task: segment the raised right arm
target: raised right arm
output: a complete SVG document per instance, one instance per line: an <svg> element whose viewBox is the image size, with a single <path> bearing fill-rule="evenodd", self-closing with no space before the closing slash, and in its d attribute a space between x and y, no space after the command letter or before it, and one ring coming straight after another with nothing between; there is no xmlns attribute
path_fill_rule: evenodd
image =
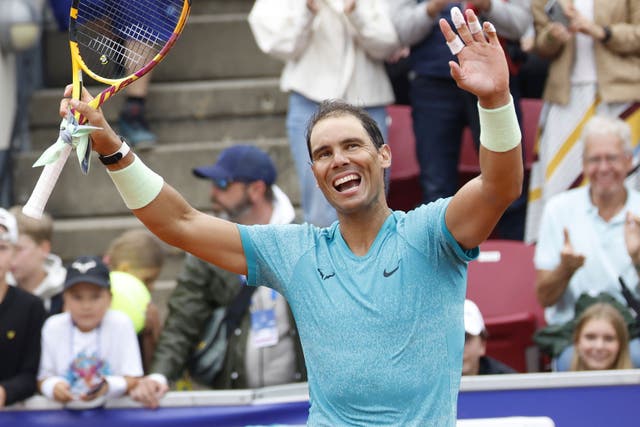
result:
<svg viewBox="0 0 640 427"><path fill-rule="evenodd" d="M246 274L247 268L239 232L235 224L205 214L195 209L173 188L147 167L131 151L116 163L106 166L125 202L148 229L164 241L225 269L241 274ZM91 96L85 88L81 101L71 101L71 105L88 119L89 123L103 129L92 132L93 150L102 155L111 155L119 149L122 143L119 137L111 128L100 109L96 110L88 106ZM65 114L70 99L64 98L60 105L60 113ZM65 97L70 95L70 85L65 92Z"/></svg>

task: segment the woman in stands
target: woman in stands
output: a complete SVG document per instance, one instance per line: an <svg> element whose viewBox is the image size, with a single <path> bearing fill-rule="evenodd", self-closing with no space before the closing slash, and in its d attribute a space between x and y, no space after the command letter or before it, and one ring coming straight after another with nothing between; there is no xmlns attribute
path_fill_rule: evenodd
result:
<svg viewBox="0 0 640 427"><path fill-rule="evenodd" d="M618 369L631 369L632 365L628 347L629 335L624 318L618 310L608 303L596 303L585 310L579 318L574 333L574 343L575 349L571 366L571 371Z"/></svg>

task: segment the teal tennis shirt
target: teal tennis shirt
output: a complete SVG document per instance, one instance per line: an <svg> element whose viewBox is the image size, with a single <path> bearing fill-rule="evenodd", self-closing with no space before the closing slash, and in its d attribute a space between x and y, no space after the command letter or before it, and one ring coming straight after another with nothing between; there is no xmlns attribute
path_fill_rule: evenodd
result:
<svg viewBox="0 0 640 427"><path fill-rule="evenodd" d="M311 407L308 422L312 426L382 425L389 426L455 426L457 397L460 381L464 340L463 309L466 287L467 262L477 257L478 249L464 251L446 228L445 213L449 199L443 199L406 213L395 211L387 218L366 256L354 256L341 235L338 222L324 229L308 225L280 225L238 226L247 260L249 284L269 286L285 296L294 314L304 351L307 366Z"/></svg>

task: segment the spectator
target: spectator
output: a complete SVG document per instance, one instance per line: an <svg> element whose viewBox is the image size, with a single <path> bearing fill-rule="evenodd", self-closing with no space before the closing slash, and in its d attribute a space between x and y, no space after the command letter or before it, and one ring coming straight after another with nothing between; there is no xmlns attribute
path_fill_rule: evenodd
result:
<svg viewBox="0 0 640 427"><path fill-rule="evenodd" d="M461 10L451 10L459 26L457 35L444 18L440 23L445 39L461 63L450 62L451 73L461 87L479 96L482 133L480 150L482 173L452 197L429 204L407 213L389 210L384 192L385 172L391 165L391 152L374 120L363 110L341 101L325 101L308 125L307 144L312 171L324 195L341 217L327 229L309 225L239 225L199 212L133 154L109 126L101 111L89 108L90 93L85 89L82 101L62 99L60 112L71 106L102 130L92 131L93 147L101 155L126 204L149 229L163 240L227 270L247 276L248 285L267 285L287 298L299 328L308 371L311 406L308 423L312 425L387 424L454 425L464 340L463 308L467 262L477 257L478 245L487 237L506 208L520 195L523 177L521 136L508 86L508 67L494 27L485 21L483 34L472 35L469 30L480 24L472 10L465 11L470 26L466 25Z"/></svg>
<svg viewBox="0 0 640 427"><path fill-rule="evenodd" d="M64 288L64 300L66 312L52 316L46 321L42 330L42 352L38 377L40 392L48 398L62 403L70 407L93 407L102 405L106 398L120 397L137 385L137 378L143 375L140 354L131 322L125 314L109 309L111 301L109 271L106 265L97 257L82 256L74 260L68 268Z"/></svg>
<svg viewBox="0 0 640 427"><path fill-rule="evenodd" d="M362 106L373 117L386 140L387 128L385 107L394 101L393 91L383 61L399 48L398 40L383 0L348 0L344 1L296 0L257 0L249 17L249 21L259 47L266 53L286 61L280 83L281 90L289 93L289 100L286 123L289 142L301 188L303 214L305 221L318 226L328 226L337 219L336 213L323 196L317 185L311 170L305 146L305 126L312 115L316 112L321 101L328 98L341 99Z"/></svg>
<svg viewBox="0 0 640 427"><path fill-rule="evenodd" d="M514 369L506 365L501 362L486 355L486 348L488 335L481 312L475 303L467 299L464 303L464 313L465 341L463 357L462 375L483 375L504 374L517 373Z"/></svg>
<svg viewBox="0 0 640 427"><path fill-rule="evenodd" d="M144 371L148 372L161 330L161 322L158 307L151 299L151 292L164 264L164 253L159 241L148 230L134 229L125 232L112 241L105 255L104 260L111 270L110 274L112 299L111 308L126 313L133 322L140 346Z"/></svg>
<svg viewBox="0 0 640 427"><path fill-rule="evenodd" d="M526 241L537 241L543 206L555 195L581 183L581 167L580 158L583 148L578 137L584 124L594 114L625 118L636 109L640 100L640 66L640 19L635 2L623 0L559 1L558 5L563 8L569 22L568 28L560 22L551 20L544 10L548 0L532 0L532 8L535 30L535 51L550 62L543 98L545 102L540 119L537 160L532 166L526 227ZM636 134L640 133L640 127L635 127Z"/></svg>
<svg viewBox="0 0 640 427"><path fill-rule="evenodd" d="M571 371L617 369L632 369L632 365L628 347L629 335L626 323L620 312L611 305L606 303L597 303L592 305L583 312L578 319L574 334L574 343L575 349L571 363Z"/></svg>
<svg viewBox="0 0 640 427"><path fill-rule="evenodd" d="M266 287L258 287L251 296L251 304L244 308L238 327L229 338L224 365L212 384L202 384L217 389L243 388L253 388L307 380L303 356L293 318L284 298L279 294ZM154 359L152 372L160 373L172 381L178 379L202 336L208 319L216 308L229 305L237 296L246 282L244 278L203 261L188 254L178 278L178 284L169 300L169 314ZM214 165L196 168L192 171L197 177L212 180L211 199L215 213L239 224L289 224L294 218L294 210L288 198L275 183L277 174L275 166L267 154L258 148L247 145L237 145L223 151ZM274 315L277 330L268 330L269 342L261 342L258 330L251 319L261 309Z"/></svg>
<svg viewBox="0 0 640 427"><path fill-rule="evenodd" d="M143 150L152 148L156 145L157 137L150 129L146 117L146 110L145 106L152 73L151 71L124 90L127 96L119 116L118 125L118 129L120 133L131 145L139 150Z"/></svg>
<svg viewBox="0 0 640 427"><path fill-rule="evenodd" d="M29 397L36 392L36 378L40 356L40 332L45 317L45 313L42 302L38 298L23 290L9 285L5 279L6 274L9 270L11 259L14 254L14 246L18 240L18 230L15 218L4 209L0 208L0 409Z"/></svg>
<svg viewBox="0 0 640 427"><path fill-rule="evenodd" d="M447 48L441 33L435 26L439 19L448 19L452 8L459 7L462 3L448 0L431 0L427 1L402 0L391 2L392 18L401 43L411 47L410 59L412 64L409 96L411 101L414 131L416 139L416 154L420 169L420 180L424 204L455 194L459 187L458 166L460 156L463 130L467 125L472 133L477 148L479 139L479 128L476 96L458 88L455 80L451 77L448 62L455 59ZM531 21L528 0L475 0L465 2L465 6L476 10L482 20L489 20L494 25L504 45L508 43L515 45L525 33ZM526 211L526 196L522 195L504 214L498 225L498 232L501 238L519 240L523 239ZM511 84L511 93L519 116L519 93L517 84ZM507 55L511 81L517 72L517 63Z"/></svg>
<svg viewBox="0 0 640 427"><path fill-rule="evenodd" d="M638 284L638 274L636 269L640 267L640 233L628 220L631 214L640 214L640 193L625 185L625 179L632 163L629 126L623 120L597 115L584 126L581 145L584 149L582 160L583 175L590 183L586 186L566 191L555 196L545 205L534 261L537 270L536 289L538 300L545 309L545 318L548 325L560 325L572 320L575 315L574 307L582 294L594 295L603 292L615 297L621 304L626 304L617 277L622 277L626 283ZM640 367L640 340L634 339L631 344L631 355L635 365ZM568 348L559 358L557 369L567 371L572 349ZM631 291L637 299L638 288L636 284Z"/></svg>
<svg viewBox="0 0 640 427"><path fill-rule="evenodd" d="M19 235L15 253L11 265L11 281L20 288L41 298L48 316L59 313L63 311L63 301L62 294L66 271L59 256L51 253L53 229L53 219L46 211L40 219L35 219L22 213L22 206L14 206L9 211L16 217Z"/></svg>

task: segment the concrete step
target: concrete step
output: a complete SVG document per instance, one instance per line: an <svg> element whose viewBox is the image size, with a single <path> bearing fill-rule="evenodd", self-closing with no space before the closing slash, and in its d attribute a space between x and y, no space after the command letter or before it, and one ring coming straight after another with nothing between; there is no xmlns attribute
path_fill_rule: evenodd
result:
<svg viewBox="0 0 640 427"><path fill-rule="evenodd" d="M254 0L193 0L191 4L191 16L202 14L225 13L248 13L253 5Z"/></svg>
<svg viewBox="0 0 640 427"><path fill-rule="evenodd" d="M85 176L81 173L76 157L71 157L63 171L46 208L56 218L101 217L127 214L128 210L125 206L107 174L94 153L90 173ZM194 206L199 209L208 209L210 184L205 180L197 179L191 174L192 168L213 162L221 150L234 144L230 142L202 142L198 143L169 144L139 154L150 167L164 177L166 181L173 186ZM299 195L298 182L287 141L282 139L270 140L250 141L265 149L273 158L279 173L277 184L289 195L295 205L299 205ZM24 204L28 198L42 169L30 167L40 153L29 152L20 154L16 159L15 176L15 192L17 203Z"/></svg>
<svg viewBox="0 0 640 427"><path fill-rule="evenodd" d="M284 118L287 107L287 95L280 91L277 78L255 78L214 81L205 81L174 83L158 83L151 86L147 101L147 119L159 138L160 143L179 143L192 141L266 138L281 137L285 135ZM40 152L57 139L60 120L58 109L61 96L61 89L44 89L36 92L32 98L29 110L32 149ZM116 96L105 104L103 109L108 120L116 127L118 114L124 100L124 96ZM88 87L92 93L97 93L97 87Z"/></svg>
<svg viewBox="0 0 640 427"><path fill-rule="evenodd" d="M150 120L150 126L158 138L159 144L166 144L178 141L202 141L214 138L221 141L232 141L236 140L247 141L268 138L286 138L285 121L285 115L240 116L234 116L197 119L188 119L172 121L166 120ZM57 126L52 125L47 127L32 129L30 136L32 143L32 149L40 153L54 141L58 135Z"/></svg>
<svg viewBox="0 0 640 427"><path fill-rule="evenodd" d="M246 19L246 14L236 13L234 14L211 14L191 16L183 33L174 47L163 61L153 71L153 82L210 80L253 77L278 76L283 66L282 62L264 54L258 49ZM43 39L43 48L44 62L43 79L46 87L62 88L71 81L71 67L67 34L54 29L46 30ZM85 84L91 85L91 81L87 76Z"/></svg>

